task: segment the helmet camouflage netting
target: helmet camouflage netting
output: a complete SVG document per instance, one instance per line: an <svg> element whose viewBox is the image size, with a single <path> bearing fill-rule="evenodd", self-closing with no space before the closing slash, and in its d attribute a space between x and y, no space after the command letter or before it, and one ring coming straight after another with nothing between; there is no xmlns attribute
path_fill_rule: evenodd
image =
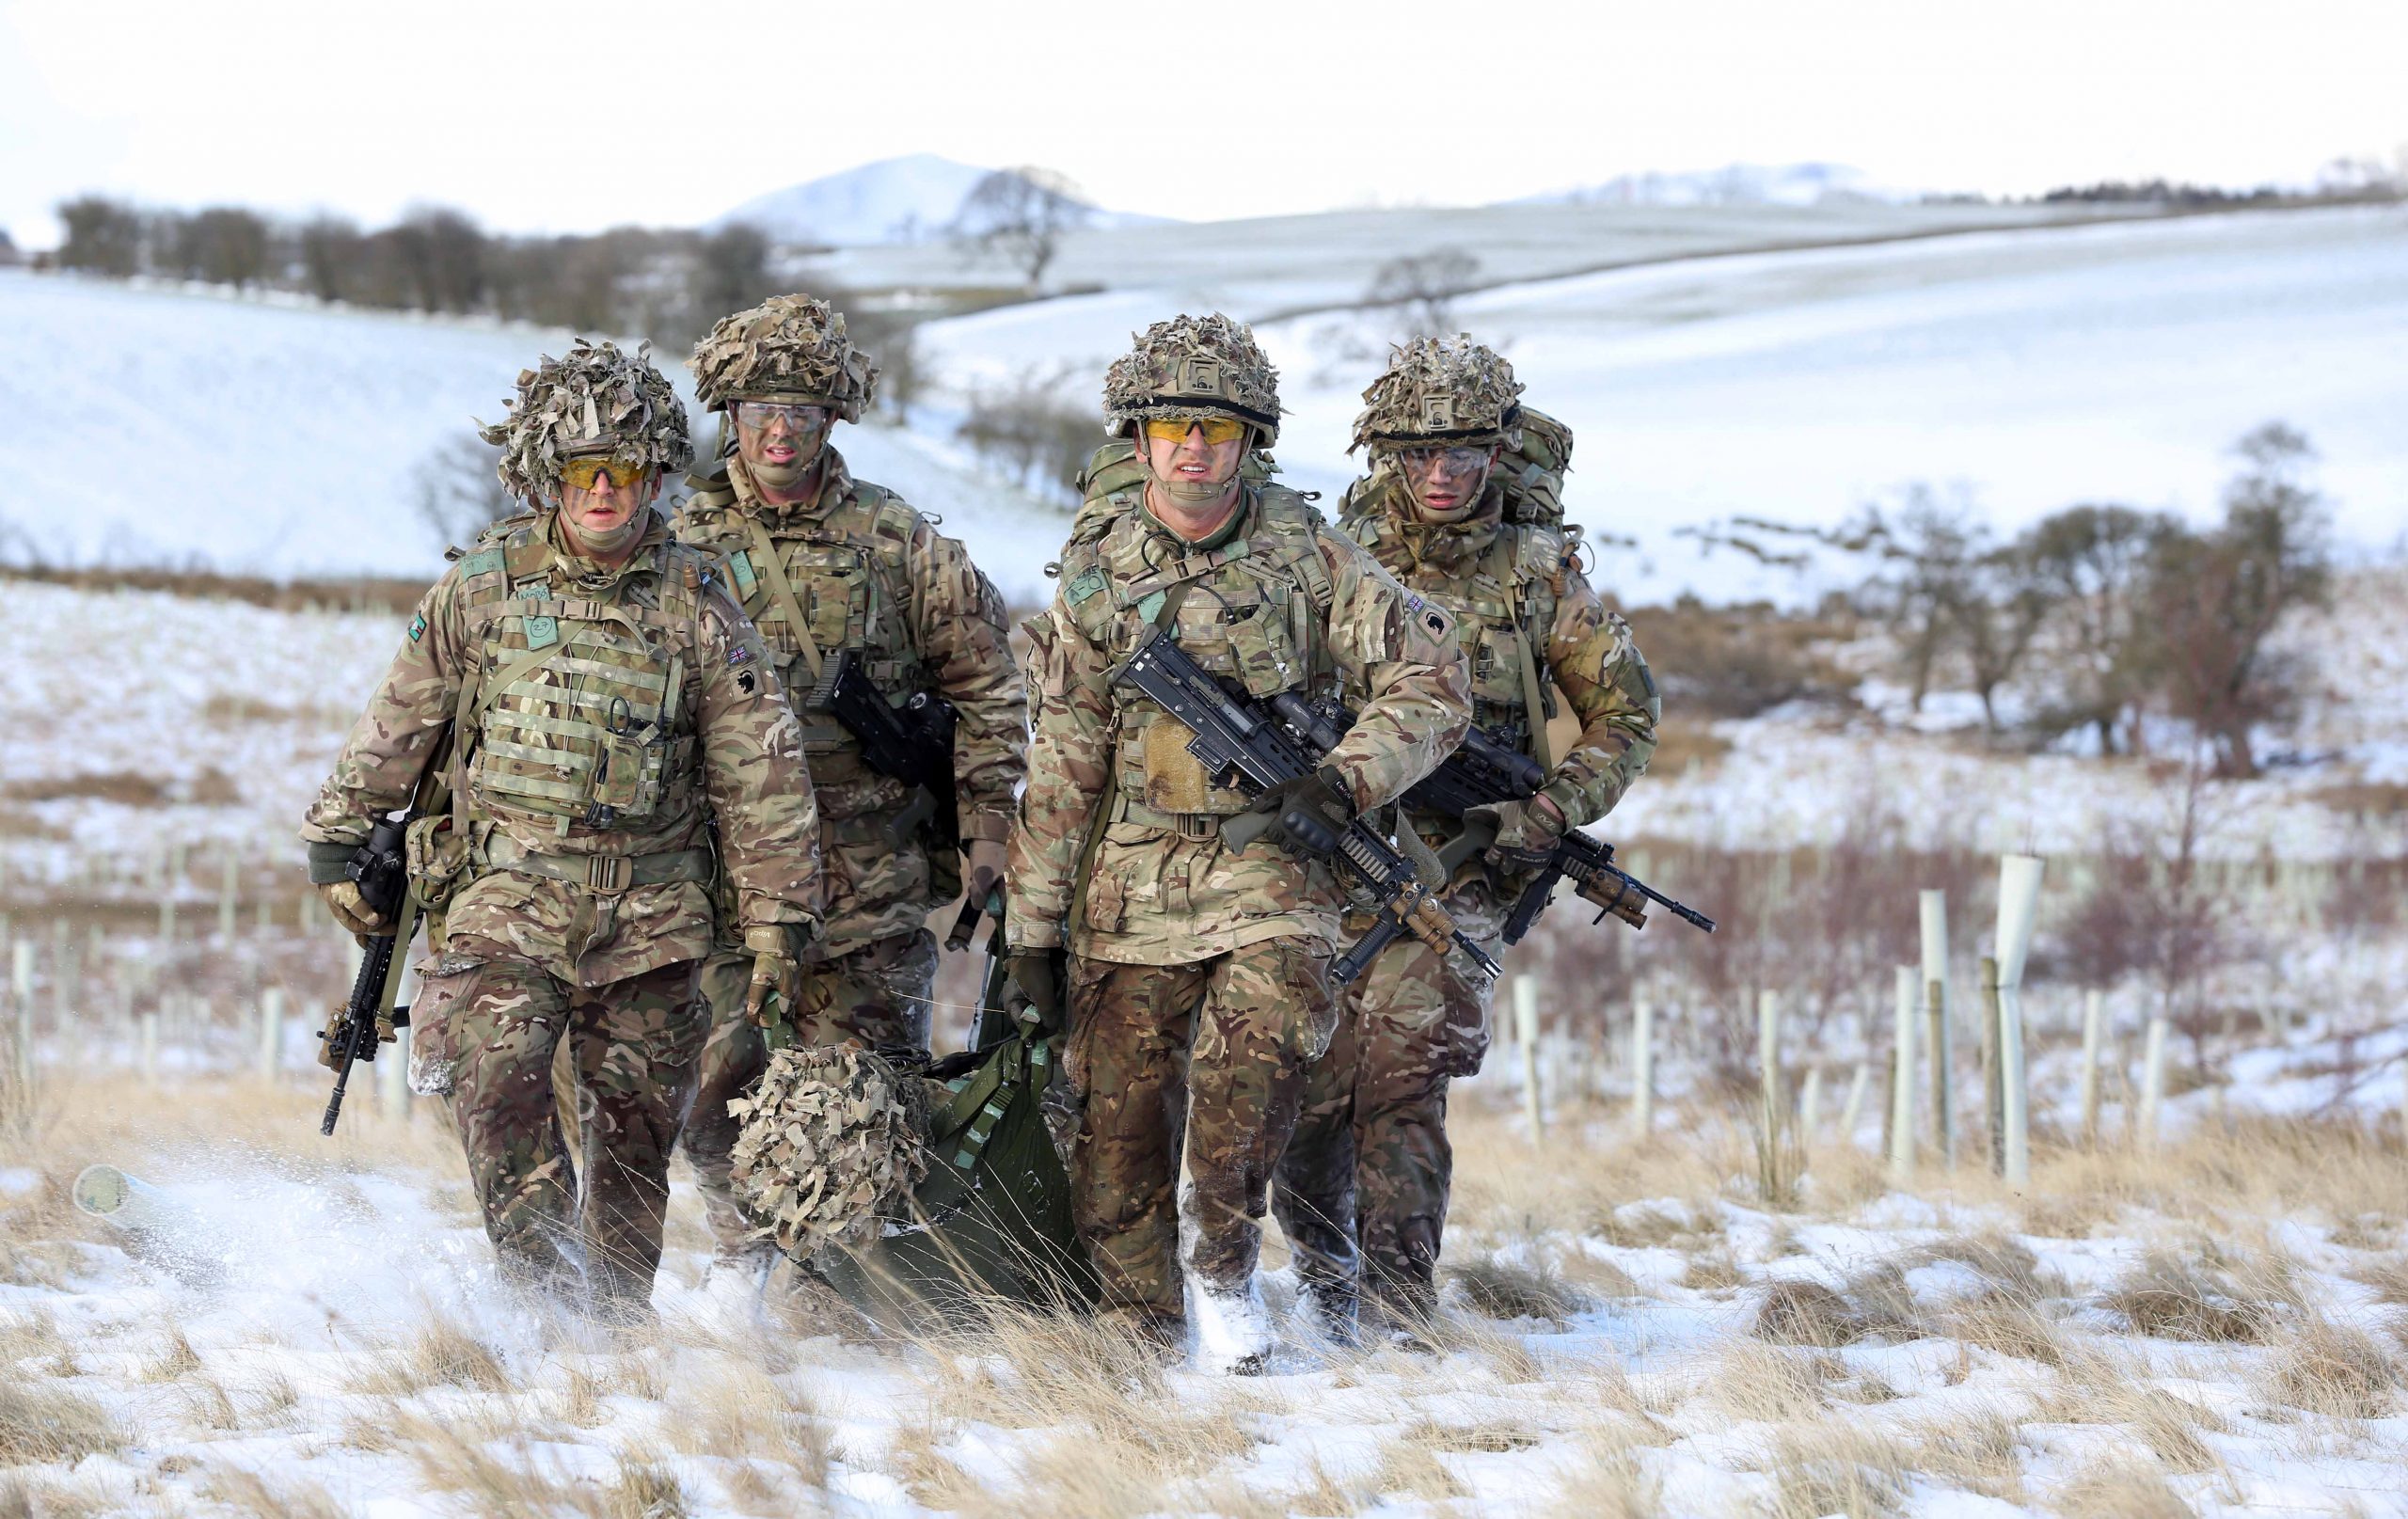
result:
<svg viewBox="0 0 2408 1519"><path fill-rule="evenodd" d="M1132 435L1141 419L1234 416L1255 424L1262 434L1257 447L1268 448L1276 442L1280 407L1276 392L1277 373L1247 326L1216 312L1201 318L1185 315L1150 325L1142 336L1133 336L1133 350L1112 363L1104 380L1103 398L1107 431L1117 435Z"/></svg>
<svg viewBox="0 0 2408 1519"><path fill-rule="evenodd" d="M732 1154L731 1177L750 1213L772 1234L780 1250L801 1260L825 1245L867 1243L880 1216L893 1213L929 1167L924 1140L928 1117L923 1084L873 1052L849 1045L778 1049L752 1095L728 1105L743 1126Z"/></svg>
<svg viewBox="0 0 2408 1519"><path fill-rule="evenodd" d="M663 375L651 364L646 342L631 357L608 340L595 345L579 337L562 359L544 356L535 369L521 371L505 422L479 425L480 437L502 450L496 472L508 493L539 504L549 497L565 458L601 454L636 461L666 473L685 468L693 456L685 410Z"/></svg>
<svg viewBox="0 0 2408 1519"><path fill-rule="evenodd" d="M1525 388L1515 379L1511 364L1500 355L1462 333L1450 339L1419 338L1393 351L1387 367L1363 393L1366 405L1355 420L1350 452L1368 444L1375 450L1439 443L1471 445L1499 442L1508 448L1518 447L1521 411L1517 398Z"/></svg>
<svg viewBox="0 0 2408 1519"><path fill-rule="evenodd" d="M857 422L872 398L880 371L867 353L848 340L844 316L824 300L801 294L772 297L761 305L722 318L696 346L687 364L695 378L698 397L710 410L722 410L730 399L774 397L826 404L846 422Z"/></svg>

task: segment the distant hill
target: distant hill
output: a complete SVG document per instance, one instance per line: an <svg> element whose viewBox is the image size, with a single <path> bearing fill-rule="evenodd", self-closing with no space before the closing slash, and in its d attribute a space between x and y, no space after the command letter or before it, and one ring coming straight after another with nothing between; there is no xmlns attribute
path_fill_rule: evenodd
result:
<svg viewBox="0 0 2408 1519"><path fill-rule="evenodd" d="M921 242L940 237L958 214L965 198L990 169L923 152L864 165L762 195L729 211L709 225L713 228L746 222L783 241L847 246ZM1102 229L1161 223L1164 218L1095 209L1092 224Z"/></svg>
<svg viewBox="0 0 2408 1519"><path fill-rule="evenodd" d="M1814 205L1830 198L1851 198L1889 201L1913 200L1919 193L1877 185L1861 170L1844 165L1812 162L1780 166L1733 165L1714 169L1675 172L1652 171L1621 175L1598 184L1550 191L1507 202L1511 204L1614 204L1671 206L1728 205Z"/></svg>

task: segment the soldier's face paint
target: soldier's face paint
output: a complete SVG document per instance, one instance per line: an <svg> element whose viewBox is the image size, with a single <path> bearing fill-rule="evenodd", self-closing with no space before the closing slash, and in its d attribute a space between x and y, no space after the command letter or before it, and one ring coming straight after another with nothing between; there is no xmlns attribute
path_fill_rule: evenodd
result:
<svg viewBox="0 0 2408 1519"><path fill-rule="evenodd" d="M1459 520L1470 513L1481 498L1498 451L1495 446L1478 448L1412 449L1398 451L1398 465L1419 516L1426 521L1446 522Z"/></svg>
<svg viewBox="0 0 2408 1519"><path fill-rule="evenodd" d="M630 549L641 536L643 516L659 489L658 473L649 470L625 488L608 471L593 475L591 484L581 488L563 479L560 489L562 519L578 547L594 557L609 560Z"/></svg>
<svg viewBox="0 0 2408 1519"><path fill-rule="evenodd" d="M782 495L800 489L816 467L832 424L829 409L815 405L794 405L762 402L738 402L734 408L739 454L753 479L768 490Z"/></svg>

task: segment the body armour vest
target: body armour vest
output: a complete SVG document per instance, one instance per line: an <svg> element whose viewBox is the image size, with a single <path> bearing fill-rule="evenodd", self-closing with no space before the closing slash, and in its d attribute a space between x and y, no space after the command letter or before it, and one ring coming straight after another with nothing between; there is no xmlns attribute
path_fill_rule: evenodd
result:
<svg viewBox="0 0 2408 1519"><path fill-rule="evenodd" d="M473 736L465 765L469 815L522 834L546 831L564 838L573 823L602 830L673 819L698 806L699 773L689 677L705 569L702 557L665 541L639 552L647 558L587 597L575 596L539 515L497 523L457 564L467 637L481 652L477 676L461 687L459 732Z"/></svg>
<svg viewBox="0 0 2408 1519"><path fill-rule="evenodd" d="M1416 556L1406 542L1406 530L1383 511L1350 511L1340 527L1410 589L1436 601L1455 617L1457 637L1470 665L1475 725L1509 738L1520 752L1532 754L1534 727L1553 716L1557 699L1545 685L1546 658L1569 546L1563 533L1531 524L1497 523L1489 544L1443 565ZM1533 720L1526 670L1537 675L1542 714Z"/></svg>
<svg viewBox="0 0 2408 1519"><path fill-rule="evenodd" d="M1085 519L1062 560L1063 597L1083 636L1118 660L1154 626L1169 627L1184 650L1227 684L1260 700L1289 689L1328 695L1334 678L1325 625L1334 593L1316 536L1324 525L1307 500L1282 486L1252 486L1237 536L1212 549L1189 548L1153 522L1133 498L1128 511ZM1185 747L1194 735L1149 700L1132 696L1117 703L1115 777L1120 808L1134 804L1164 815L1230 816L1249 805L1244 791L1213 785Z"/></svg>
<svg viewBox="0 0 2408 1519"><path fill-rule="evenodd" d="M805 747L826 821L848 815L848 783L871 779L855 739L832 719L801 709L824 658L841 649L859 650L869 680L893 702L932 688L909 619L909 549L919 514L881 487L846 476L832 503L811 510L758 511L740 507L724 460L692 478L700 488L677 512L676 531L681 540L715 557L724 584L758 628L780 667L804 726Z"/></svg>

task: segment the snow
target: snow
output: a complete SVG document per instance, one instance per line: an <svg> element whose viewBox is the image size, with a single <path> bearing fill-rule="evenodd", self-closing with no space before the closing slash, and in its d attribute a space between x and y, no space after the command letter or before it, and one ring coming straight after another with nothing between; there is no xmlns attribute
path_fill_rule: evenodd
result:
<svg viewBox="0 0 2408 1519"><path fill-rule="evenodd" d="M564 332L296 306L0 270L0 403L11 423L0 435L0 466L17 485L0 515L51 562L192 563L259 577L437 575L445 544L416 512L413 476L421 461L471 435L474 419L499 419L519 371L572 340ZM1067 531L1068 514L980 474L952 444L885 425L845 428L836 438L859 477L887 485L976 541L983 565L1009 595L1029 600L1047 586L1040 570ZM708 448L716 422L693 406L689 379L674 356L657 356L697 421L697 447Z"/></svg>
<svg viewBox="0 0 2408 1519"><path fill-rule="evenodd" d="M917 153L863 165L755 197L713 220L710 229L747 223L780 240L798 244L847 245L921 242L940 238L958 216L967 195L992 170L928 153ZM1164 218L1095 209L1091 223L1101 228L1161 224Z"/></svg>

